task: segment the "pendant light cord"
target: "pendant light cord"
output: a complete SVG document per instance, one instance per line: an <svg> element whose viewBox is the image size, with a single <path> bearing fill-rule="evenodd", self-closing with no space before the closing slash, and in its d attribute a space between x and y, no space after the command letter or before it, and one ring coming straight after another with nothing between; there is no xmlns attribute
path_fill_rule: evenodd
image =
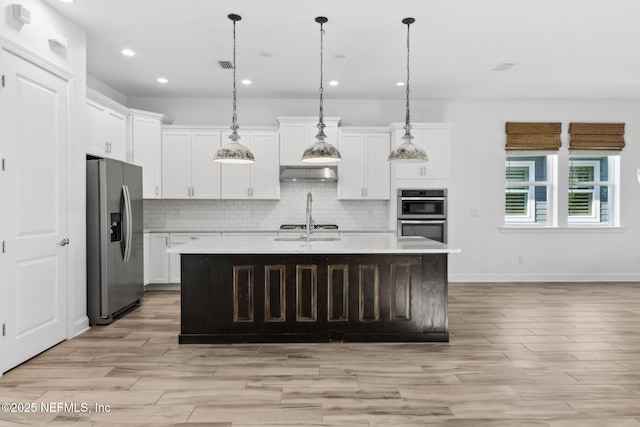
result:
<svg viewBox="0 0 640 427"><path fill-rule="evenodd" d="M237 124L237 99L236 76L236 20L233 20L233 106L232 127L231 125L232 133L229 138L234 142L238 142L239 136L237 133L237 129L240 127Z"/></svg>
<svg viewBox="0 0 640 427"><path fill-rule="evenodd" d="M328 21L323 17L318 17L315 21L320 23L320 82L319 95L320 99L319 106L319 122L317 126L318 130L318 134L316 136L318 142L325 142L326 136L324 132L325 125L323 121L323 91L324 93L323 84L323 39L324 33L323 24Z"/></svg>
<svg viewBox="0 0 640 427"><path fill-rule="evenodd" d="M410 28L410 24L407 24L407 36L406 40L407 50L407 68L406 91L406 125L409 126L410 124L410 32L409 34Z"/></svg>
<svg viewBox="0 0 640 427"><path fill-rule="evenodd" d="M406 91L406 120L404 128L405 130L405 134L403 138L406 142L410 142L413 137L411 134L410 115L410 25L413 21L412 20L407 22L407 35L406 39L407 53L407 68Z"/></svg>

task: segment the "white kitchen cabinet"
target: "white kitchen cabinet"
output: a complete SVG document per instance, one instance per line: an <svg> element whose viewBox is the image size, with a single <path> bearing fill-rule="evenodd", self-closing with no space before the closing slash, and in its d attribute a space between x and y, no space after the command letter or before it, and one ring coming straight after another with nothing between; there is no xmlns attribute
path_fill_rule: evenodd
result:
<svg viewBox="0 0 640 427"><path fill-rule="evenodd" d="M279 162L279 137L277 131L239 131L241 138L239 142L251 149L256 160L254 164L221 164L221 199L280 199ZM228 140L230 132L226 132L221 135L223 143Z"/></svg>
<svg viewBox="0 0 640 427"><path fill-rule="evenodd" d="M214 155L220 147L220 131L183 129L169 130L165 129L162 133L162 198L167 199L216 199L220 198L220 164L213 161Z"/></svg>
<svg viewBox="0 0 640 427"><path fill-rule="evenodd" d="M220 233L170 233L169 240L169 247L174 247L205 237L211 237L220 236ZM169 283L181 283L181 273L180 254L176 253L169 253Z"/></svg>
<svg viewBox="0 0 640 427"><path fill-rule="evenodd" d="M127 158L127 121L128 109L125 107L91 89L87 88L86 111L87 135L87 140L86 153L102 157L106 157L124 161L131 160Z"/></svg>
<svg viewBox="0 0 640 427"><path fill-rule="evenodd" d="M318 132L317 126L319 117L277 117L280 124L280 165L306 165L301 160L303 154L306 148L317 141L316 136ZM340 118L332 117L324 117L323 121L326 127L324 131L327 136L325 141L335 146L338 144L338 129L340 122Z"/></svg>
<svg viewBox="0 0 640 427"><path fill-rule="evenodd" d="M390 200L390 166L387 160L390 150L390 132L380 129L350 128L340 130L338 148L341 153L342 159L338 164L337 198L345 200Z"/></svg>
<svg viewBox="0 0 640 427"><path fill-rule="evenodd" d="M130 137L132 144L132 159L133 163L143 168L143 198L148 199L158 199L161 197L162 169L162 159L161 126L164 124L170 124L172 120L161 114L139 110L130 109L129 121L130 123Z"/></svg>
<svg viewBox="0 0 640 427"><path fill-rule="evenodd" d="M427 154L429 161L425 163L406 163L396 162L394 165L394 176L396 180L413 180L417 182L425 181L425 184L432 180L447 180L449 176L450 138L451 124L440 124L418 123L412 125L411 133L414 136L413 143L424 148ZM401 123L395 123L391 125L393 146L398 146L403 142L402 137L405 132L402 128L405 125ZM401 182L396 185L402 187Z"/></svg>
<svg viewBox="0 0 640 427"><path fill-rule="evenodd" d="M148 279L147 283L169 283L169 255L167 251L169 247L169 233L149 233L148 267Z"/></svg>
<svg viewBox="0 0 640 427"><path fill-rule="evenodd" d="M143 254L144 264L143 283L145 286L150 283L149 266L150 233L145 232L143 235Z"/></svg>

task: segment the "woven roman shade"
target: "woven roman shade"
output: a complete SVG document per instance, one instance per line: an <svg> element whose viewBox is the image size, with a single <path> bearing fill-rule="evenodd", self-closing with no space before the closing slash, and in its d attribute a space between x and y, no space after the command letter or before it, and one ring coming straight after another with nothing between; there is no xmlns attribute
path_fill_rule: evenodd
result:
<svg viewBox="0 0 640 427"><path fill-rule="evenodd" d="M506 122L506 136L507 134L506 150L550 150L557 151L561 145L560 135L561 131L561 123L534 123L512 122Z"/></svg>
<svg viewBox="0 0 640 427"><path fill-rule="evenodd" d="M620 151L625 147L624 134L625 123L570 123L569 130L570 137L569 150L599 150Z"/></svg>

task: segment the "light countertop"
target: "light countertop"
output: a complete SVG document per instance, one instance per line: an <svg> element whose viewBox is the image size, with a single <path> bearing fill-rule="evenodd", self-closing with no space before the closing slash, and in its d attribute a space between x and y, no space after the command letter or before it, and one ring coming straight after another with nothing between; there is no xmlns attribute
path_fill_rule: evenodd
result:
<svg viewBox="0 0 640 427"><path fill-rule="evenodd" d="M425 238L405 239L398 240L395 236L386 235L381 233L380 235L355 235L341 236L340 240L322 240L312 241L307 244L304 240L276 240L271 236L248 236L242 235L214 237L205 237L168 249L168 253L191 254L330 254L427 254L460 253L461 249L449 247L445 244ZM313 237L323 238L314 232Z"/></svg>

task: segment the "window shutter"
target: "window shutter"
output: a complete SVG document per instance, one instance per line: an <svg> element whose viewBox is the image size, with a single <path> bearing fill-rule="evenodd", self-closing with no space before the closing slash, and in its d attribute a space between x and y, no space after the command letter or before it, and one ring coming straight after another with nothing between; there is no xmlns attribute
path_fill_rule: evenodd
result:
<svg viewBox="0 0 640 427"><path fill-rule="evenodd" d="M561 131L561 123L534 123L512 122L506 122L506 131L507 137L506 150L548 150L557 151L561 145L560 135Z"/></svg>
<svg viewBox="0 0 640 427"><path fill-rule="evenodd" d="M570 139L569 150L599 150L620 151L625 147L624 134L625 123L570 123L569 129Z"/></svg>

